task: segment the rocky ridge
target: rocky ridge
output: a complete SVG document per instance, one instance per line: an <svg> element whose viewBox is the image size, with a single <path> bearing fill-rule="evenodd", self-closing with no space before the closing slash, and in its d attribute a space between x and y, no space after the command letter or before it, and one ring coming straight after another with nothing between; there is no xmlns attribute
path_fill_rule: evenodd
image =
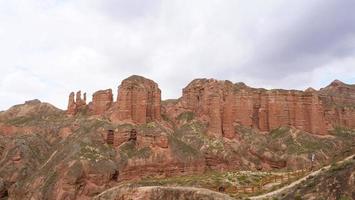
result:
<svg viewBox="0 0 355 200"><path fill-rule="evenodd" d="M182 97L176 100L161 101L161 92L157 84L151 80L138 76L132 76L122 81L118 89L118 95L115 102L111 89L103 90L94 93L92 102L86 103L86 95L79 92L70 94L66 111L60 110L49 104L36 100L27 102L0 113L0 196L12 199L90 199L94 196L123 182L153 177L166 177L203 174L209 171L292 169L302 169L309 165L309 154L314 153L317 159L314 164L318 166L325 164L354 152L354 124L355 86L342 83L338 81L318 91L309 88L305 91L287 90L268 90L249 87L242 83L235 83L210 79L198 79L191 82L183 91Z"/></svg>

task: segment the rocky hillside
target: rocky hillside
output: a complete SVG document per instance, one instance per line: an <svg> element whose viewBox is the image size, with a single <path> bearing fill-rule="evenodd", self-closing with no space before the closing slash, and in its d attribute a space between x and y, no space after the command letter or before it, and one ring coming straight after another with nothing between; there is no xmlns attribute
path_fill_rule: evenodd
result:
<svg viewBox="0 0 355 200"><path fill-rule="evenodd" d="M343 200L350 200L355 199L355 156L354 159L345 162L341 164L333 164L329 170L325 170L317 176L310 177L305 181L298 185L290 191L285 194L279 195L278 199L290 200L297 199L321 199L334 200L338 199Z"/></svg>
<svg viewBox="0 0 355 200"><path fill-rule="evenodd" d="M34 100L13 107L0 113L0 198L11 199L90 199L109 189L128 182L138 184L142 187L161 185L166 187L185 186L209 188L215 190L221 185L244 185L243 180L233 181L224 178L202 184L194 181L176 183L167 181L160 185L157 180L195 175L202 177L209 173L232 172L240 170L265 171L275 170L280 171L308 168L312 165L309 156L314 153L315 157L313 164L316 168L355 153L355 85L349 85L336 81L318 91L311 89L305 91L285 90L268 90L249 87L242 83L235 83L210 79L198 79L191 82L183 91L182 97L176 100L161 101L161 91L154 81L138 76L133 76L123 80L118 89L118 96L114 99L111 89L101 90L94 93L92 102L86 102L86 93L70 93L67 111L60 110L49 104ZM160 188L150 188L148 193L165 193L172 189ZM142 184L141 180L151 180L148 185ZM181 193L181 198L194 192ZM148 191L140 188L139 193ZM180 195L180 190L175 194Z"/></svg>
<svg viewBox="0 0 355 200"><path fill-rule="evenodd" d="M121 187L113 188L104 192L93 199L99 200L108 199L117 199L128 200L132 199L139 200L165 200L169 199L180 200L187 200L185 199L194 200L233 200L233 198L223 194L215 192L205 189L198 188L180 187L169 187L152 186L148 187Z"/></svg>

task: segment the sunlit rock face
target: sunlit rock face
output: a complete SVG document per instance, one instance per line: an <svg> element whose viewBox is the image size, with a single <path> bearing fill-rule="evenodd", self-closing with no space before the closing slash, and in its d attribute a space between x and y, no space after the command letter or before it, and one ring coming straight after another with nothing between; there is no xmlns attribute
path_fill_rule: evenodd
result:
<svg viewBox="0 0 355 200"><path fill-rule="evenodd" d="M93 94L92 109L93 114L98 115L102 115L112 106L113 102L113 96L111 88L106 90L102 90L98 91Z"/></svg>
<svg viewBox="0 0 355 200"><path fill-rule="evenodd" d="M309 88L305 91L291 90L269 90L252 88L247 86L243 83L238 83L234 84L228 81L219 81L212 79L196 79L183 89L183 95L179 103L175 105L177 113L181 110L189 110L193 112L202 120L208 124L210 134L216 137L224 137L232 139L237 135L234 130L234 125L238 124L249 127L256 128L262 131L270 131L281 126L292 126L301 130L316 134L327 134L327 132L336 126L355 127L355 113L354 109L355 99L355 86L351 85L347 85L339 81L335 81L327 87L318 91Z"/></svg>
<svg viewBox="0 0 355 200"><path fill-rule="evenodd" d="M159 121L161 120L161 91L158 86L158 84L153 81L140 76L134 75L122 81L121 85L119 86L117 100L115 103L113 100L113 95L111 89L97 91L93 95L92 102L90 102L88 106L89 110L86 114L108 117L114 122L120 123L121 122L127 122L137 124L144 124L148 122ZM84 94L84 99L81 99L81 92L79 91L76 95L72 92L69 96L67 114L72 115L76 115L80 110L86 106L86 94Z"/></svg>
<svg viewBox="0 0 355 200"><path fill-rule="evenodd" d="M138 76L132 76L122 81L122 82L118 90L118 95L116 105L116 109L113 111L112 120L117 121L130 121L134 123L142 124L153 121L161 119L161 92L157 85L154 81Z"/></svg>

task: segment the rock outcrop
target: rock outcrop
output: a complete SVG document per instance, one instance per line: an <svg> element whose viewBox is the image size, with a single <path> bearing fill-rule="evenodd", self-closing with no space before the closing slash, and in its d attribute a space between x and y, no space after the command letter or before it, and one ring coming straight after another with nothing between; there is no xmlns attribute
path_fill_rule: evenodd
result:
<svg viewBox="0 0 355 200"><path fill-rule="evenodd" d="M325 114L325 118L330 122L332 122L333 126L339 126L344 127L355 128L355 85L346 84L338 80L334 80L331 84L324 88L320 89L319 93L322 101L326 105Z"/></svg>
<svg viewBox="0 0 355 200"><path fill-rule="evenodd" d="M92 103L92 108L91 108L94 115L102 115L112 106L113 102L113 96L111 88L106 90L102 90L98 91L93 94Z"/></svg>
<svg viewBox="0 0 355 200"><path fill-rule="evenodd" d="M132 76L122 81L121 85L119 86L116 107L112 116L113 121L117 120L122 121L129 121L135 123L142 124L153 121L161 119L161 92L157 85L154 81L138 76Z"/></svg>
<svg viewBox="0 0 355 200"><path fill-rule="evenodd" d="M208 124L210 135L217 137L235 138L236 134L234 130L234 125L238 124L268 132L281 126L292 126L301 130L316 134L327 134L327 132L336 126L355 127L355 86L349 85L336 81L329 86L319 91L310 88L305 91L291 90L270 90L251 88L242 83L238 83L234 84L228 81L219 81L212 79L198 79L191 82L187 87L183 89L183 95L179 103L175 104L175 110L182 112L188 110L194 112L200 119Z"/></svg>
<svg viewBox="0 0 355 200"><path fill-rule="evenodd" d="M172 119L184 112L191 112L201 121L208 125L208 134L213 137L220 138L237 139L238 135L235 130L235 125L240 125L268 132L282 126L291 126L310 133L319 134L327 134L329 130L337 126L355 128L355 86L346 84L336 80L326 87L318 91L312 88L308 88L304 91L275 89L271 90L252 88L247 86L243 83L233 83L229 81L220 81L212 79L196 79L183 89L183 96L173 104L167 104L164 108L164 113ZM157 84L153 81L140 76L134 75L122 81L118 89L117 101L113 102L112 89L97 91L93 96L93 102L89 104L90 114L107 117L114 123L124 123L143 124L155 121L161 121L161 92ZM86 105L86 94L82 100L80 91L76 94L70 93L67 114L74 115Z"/></svg>
<svg viewBox="0 0 355 200"><path fill-rule="evenodd" d="M153 81L140 76L134 75L122 81L121 85L119 87L117 101L113 103L113 95L111 89L97 91L93 95L93 100L89 104L90 114L98 116L107 117L114 122L126 122L138 124L144 124L150 122L161 120L161 92L157 84ZM74 115L82 108L86 105L86 94L84 94L84 99L81 99L81 92L79 91L75 96L74 92L70 93L68 104L67 114Z"/></svg>
<svg viewBox="0 0 355 200"><path fill-rule="evenodd" d="M187 87L183 89L183 95L181 101L181 103L184 108L193 112L200 118L208 123L209 131L208 129L209 134L218 137L226 137L231 139L235 137L235 133L233 123L234 120L233 117L236 111L235 97L233 93L233 83L228 81L219 81L212 79L198 79L191 82Z"/></svg>
<svg viewBox="0 0 355 200"><path fill-rule="evenodd" d="M240 83L203 79L195 80L184 89L182 98L163 102L162 120L160 117L160 91L155 83L142 77L133 76L122 82L119 92L118 101L114 102L111 90L100 91L94 94L93 101L87 105L80 94L71 93L68 109L69 116L59 109L37 100L18 105L0 113L0 195L10 199L89 199L126 180L143 179L167 178L173 176L192 175L192 186L201 186L195 177L200 175L211 176L205 173L214 170L220 172L240 170L269 170L273 168L304 169L310 165L309 154L313 152L316 158L313 164L317 167L335 160L354 152L355 134L354 130L339 127L331 131L331 136L324 137L315 134L324 134L334 126L353 126L354 86L336 82L319 91L310 89L306 91L286 90L269 90L252 88ZM175 191L169 190L168 194L159 190L153 200L162 195L168 199ZM218 178L212 188L218 189L221 185ZM230 184L228 172L222 179ZM194 194L189 192L188 198Z"/></svg>
<svg viewBox="0 0 355 200"><path fill-rule="evenodd" d="M70 93L68 102L67 113L69 115L75 115L79 110L85 106L86 106L86 93L83 94L83 98L81 98L81 91L78 91L76 94L76 96L74 92L72 92Z"/></svg>

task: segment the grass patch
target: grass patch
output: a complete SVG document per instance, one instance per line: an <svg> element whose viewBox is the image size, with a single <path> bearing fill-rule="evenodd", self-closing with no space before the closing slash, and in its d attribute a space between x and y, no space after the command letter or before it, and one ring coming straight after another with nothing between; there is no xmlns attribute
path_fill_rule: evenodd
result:
<svg viewBox="0 0 355 200"><path fill-rule="evenodd" d="M338 137L347 138L351 138L355 137L355 131L349 128L338 126L334 128L331 132L331 134Z"/></svg>
<svg viewBox="0 0 355 200"><path fill-rule="evenodd" d="M195 115L193 112L189 111L185 112L184 112L177 116L177 120L181 120L189 122L194 119Z"/></svg>
<svg viewBox="0 0 355 200"><path fill-rule="evenodd" d="M210 189L217 191L220 186L224 186L224 187L228 188L232 186L237 186L254 184L258 184L261 179L268 174L264 174L255 172L243 172L235 171L227 172L210 171L199 175L195 175L177 176L165 178L143 178L142 180L129 182L135 185L142 186L175 186L196 187L200 187ZM236 195L232 193L228 195Z"/></svg>
<svg viewBox="0 0 355 200"><path fill-rule="evenodd" d="M120 147L120 153L122 153L126 156L123 157L130 158L136 157L139 158L149 158L149 157L151 154L151 149L149 147L145 147L140 149L137 149L134 142L130 141L131 142L127 142Z"/></svg>
<svg viewBox="0 0 355 200"><path fill-rule="evenodd" d="M201 152L194 148L190 145L187 144L176 137L172 135L171 134L168 138L171 145L172 150L179 156L179 158L185 161L192 160L198 157L200 157Z"/></svg>
<svg viewBox="0 0 355 200"><path fill-rule="evenodd" d="M289 128L287 127L280 127L276 129L275 129L270 132L271 138L274 139L282 137L289 131Z"/></svg>

